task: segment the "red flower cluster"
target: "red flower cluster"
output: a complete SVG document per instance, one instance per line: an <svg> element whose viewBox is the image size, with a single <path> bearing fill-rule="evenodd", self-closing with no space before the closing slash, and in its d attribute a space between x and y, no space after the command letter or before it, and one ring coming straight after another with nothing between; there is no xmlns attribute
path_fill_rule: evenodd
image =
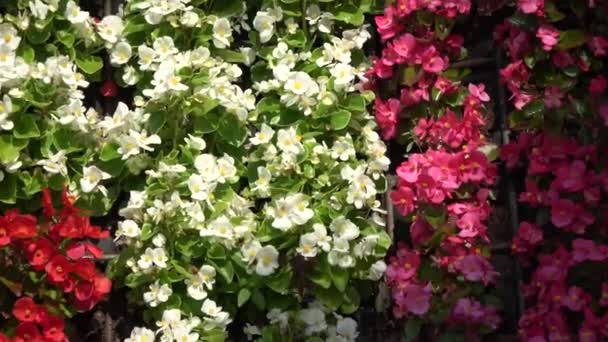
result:
<svg viewBox="0 0 608 342"><path fill-rule="evenodd" d="M52 204L50 191L46 188L43 192L43 211L46 221L39 224L34 216L20 214L15 210L8 210L4 216L0 216L0 249L11 249L8 255L15 259L8 264L19 268L25 279L31 271L44 273L44 277L39 277L40 281L25 291L37 294L44 301L47 294L43 291L46 286L44 282L58 289L66 295L66 299L79 311L88 311L111 291L111 281L96 268L93 259L85 257L87 252L94 258L100 258L104 253L90 241L109 237L109 231L102 231L100 227L91 225L88 217L80 216L79 211L72 205L73 201L64 189L62 197L63 207L59 215ZM22 322L23 328L17 328L17 341L21 332L32 338L25 341L60 341L64 337L56 339L45 336L53 331L62 331L63 322L46 314L42 306L35 306L32 299L28 297L19 300L13 312L18 320ZM51 297L44 304L51 306L65 304L65 300ZM44 330L44 339L34 339L40 333L34 323L40 324Z"/></svg>
<svg viewBox="0 0 608 342"><path fill-rule="evenodd" d="M64 333L64 322L61 317L50 315L47 311L44 306L35 304L34 300L30 297L21 297L15 303L12 311L13 315L19 322L15 330L15 338L10 338L0 333L0 342L67 342L68 340Z"/></svg>

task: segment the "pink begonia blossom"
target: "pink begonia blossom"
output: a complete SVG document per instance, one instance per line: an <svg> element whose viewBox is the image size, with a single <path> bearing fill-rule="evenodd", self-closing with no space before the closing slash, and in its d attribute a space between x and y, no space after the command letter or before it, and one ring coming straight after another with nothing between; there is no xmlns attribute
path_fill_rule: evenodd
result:
<svg viewBox="0 0 608 342"><path fill-rule="evenodd" d="M398 38L392 42L392 47L397 54L404 59L408 59L412 57L417 45L415 37L409 33L405 33Z"/></svg>
<svg viewBox="0 0 608 342"><path fill-rule="evenodd" d="M541 13L544 9L544 0L518 0L517 5L520 10L524 13L528 14Z"/></svg>
<svg viewBox="0 0 608 342"><path fill-rule="evenodd" d="M469 298L460 298L451 311L451 320L456 323L468 325L485 325L494 329L497 327L500 322L500 318L495 307L490 305L484 307L479 301Z"/></svg>
<svg viewBox="0 0 608 342"><path fill-rule="evenodd" d="M391 6L387 6L384 11L384 15L380 16L376 16L374 19L376 24L376 28L382 40L385 41L392 38L401 30L401 26L396 15L396 11L395 7Z"/></svg>
<svg viewBox="0 0 608 342"><path fill-rule="evenodd" d="M585 185L586 177L586 166L584 162L580 160L575 160L572 164L563 166L557 169L555 173L556 177L553 182L556 188L562 191L571 192L578 192L584 189Z"/></svg>
<svg viewBox="0 0 608 342"><path fill-rule="evenodd" d="M590 83L589 88L589 92L594 96L599 96L603 94L606 90L608 87L608 82L604 76L603 75L599 75L591 80Z"/></svg>
<svg viewBox="0 0 608 342"><path fill-rule="evenodd" d="M410 238L414 247L418 247L422 245L427 243L433 236L435 231L431 225L425 220L418 215L414 220L410 226Z"/></svg>
<svg viewBox="0 0 608 342"><path fill-rule="evenodd" d="M551 204L551 221L555 226L559 228L563 228L568 226L573 223L576 214L579 210L578 206L570 200L566 199L560 199L554 200Z"/></svg>
<svg viewBox="0 0 608 342"><path fill-rule="evenodd" d="M565 95L564 94L561 89L557 86L550 86L545 89L544 94L544 102L546 107L549 108L558 108L562 106L562 101Z"/></svg>
<svg viewBox="0 0 608 342"><path fill-rule="evenodd" d="M566 51L556 51L552 56L552 61L555 66L559 68L564 68L572 65L576 62L575 61L571 54L570 54Z"/></svg>
<svg viewBox="0 0 608 342"><path fill-rule="evenodd" d="M588 44L594 55L594 56L599 57L603 57L608 55L608 38L607 38L603 36L594 36L589 40Z"/></svg>
<svg viewBox="0 0 608 342"><path fill-rule="evenodd" d="M608 246L598 246L594 241L585 239L575 239L572 243L572 261L574 264L589 260L590 261L604 261L608 256Z"/></svg>
<svg viewBox="0 0 608 342"><path fill-rule="evenodd" d="M375 98L375 113L376 121L382 132L383 139L387 140L391 139L396 135L397 125L399 121L399 115L401 108L399 100L392 98L384 102L379 98Z"/></svg>
<svg viewBox="0 0 608 342"><path fill-rule="evenodd" d="M390 195L392 202L402 216L407 216L415 210L415 206L414 202L415 198L415 194L411 188L404 186L400 186L395 190L391 191Z"/></svg>
<svg viewBox="0 0 608 342"><path fill-rule="evenodd" d="M489 96L485 91L485 85L483 84L476 85L472 83L468 84L468 89L471 95L483 102L487 102L491 100Z"/></svg>
<svg viewBox="0 0 608 342"><path fill-rule="evenodd" d="M434 47L431 46L425 50L422 56L423 60L423 68L426 72L433 73L437 73L437 74L442 72L446 69L448 64L447 57L440 56Z"/></svg>
<svg viewBox="0 0 608 342"><path fill-rule="evenodd" d="M424 315L428 311L430 307L431 297L431 284L427 283L426 285L411 284L406 287L405 291L406 293L404 301L404 304L408 311L414 314L419 315Z"/></svg>
<svg viewBox="0 0 608 342"><path fill-rule="evenodd" d="M488 260L479 255L475 254L468 254L462 258L454 264L454 268L461 272L466 280L473 281L482 281L486 285L494 281L496 274Z"/></svg>
<svg viewBox="0 0 608 342"><path fill-rule="evenodd" d="M519 201L527 204L533 207L537 207L542 204L543 204L545 196L538 186L536 182L531 179L526 179L525 186L526 184L526 190L519 195Z"/></svg>
<svg viewBox="0 0 608 342"><path fill-rule="evenodd" d="M591 301L591 296L585 292L582 288L573 286L568 289L567 295L562 298L562 304L568 308L573 311L581 311L583 307L587 305Z"/></svg>
<svg viewBox="0 0 608 342"><path fill-rule="evenodd" d="M553 26L546 24L542 24L538 29L536 35L542 41L543 45L543 50L550 51L554 46L558 44L558 40L560 35L559 31Z"/></svg>

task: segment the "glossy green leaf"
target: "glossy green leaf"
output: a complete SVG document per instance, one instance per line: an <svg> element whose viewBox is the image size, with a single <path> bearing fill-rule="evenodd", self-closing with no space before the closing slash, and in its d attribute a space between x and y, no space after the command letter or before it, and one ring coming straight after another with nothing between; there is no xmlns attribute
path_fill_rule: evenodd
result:
<svg viewBox="0 0 608 342"><path fill-rule="evenodd" d="M347 127L350 122L351 117L351 113L350 112L345 110L341 110L336 112L332 114L330 119L331 127L334 130L341 130Z"/></svg>
<svg viewBox="0 0 608 342"><path fill-rule="evenodd" d="M21 114L16 117L14 121L14 126L13 133L15 138L22 139L34 138L40 136L40 131L38 127L34 116L29 114Z"/></svg>

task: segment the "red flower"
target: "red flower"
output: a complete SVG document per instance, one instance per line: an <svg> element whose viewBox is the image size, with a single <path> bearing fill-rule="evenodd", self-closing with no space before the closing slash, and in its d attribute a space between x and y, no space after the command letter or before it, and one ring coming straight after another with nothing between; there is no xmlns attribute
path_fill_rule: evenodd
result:
<svg viewBox="0 0 608 342"><path fill-rule="evenodd" d="M65 325L63 320L59 317L55 316L49 316L49 318L42 322L43 336L49 341L55 342L59 342L68 341L64 333L64 329Z"/></svg>
<svg viewBox="0 0 608 342"><path fill-rule="evenodd" d="M118 88L115 81L113 80L106 80L102 85L100 89L100 93L105 97L116 97L118 93Z"/></svg>
<svg viewBox="0 0 608 342"><path fill-rule="evenodd" d="M413 212L415 208L414 202L415 198L415 195L411 188L404 186L402 186L393 191L392 191L390 195L393 203L397 208L401 215L406 216Z"/></svg>
<svg viewBox="0 0 608 342"><path fill-rule="evenodd" d="M21 322L35 322L38 318L38 306L36 305L31 297L21 297L14 303L12 314Z"/></svg>
<svg viewBox="0 0 608 342"><path fill-rule="evenodd" d="M7 220L3 217L0 216L0 248L8 245L12 242L11 241L10 233L8 229L8 224Z"/></svg>
<svg viewBox="0 0 608 342"><path fill-rule="evenodd" d="M89 259L81 259L74 263L72 268L72 272L77 275L80 279L92 282L97 272L95 265L93 261Z"/></svg>
<svg viewBox="0 0 608 342"><path fill-rule="evenodd" d="M7 228L9 232L11 238L16 239L28 239L36 236L37 232L37 221L35 217L31 215L20 215L17 210L8 210L5 216Z"/></svg>
<svg viewBox="0 0 608 342"><path fill-rule="evenodd" d="M589 91L592 95L597 96L599 96L603 94L608 87L608 82L604 76L600 75L592 79L589 86Z"/></svg>
<svg viewBox="0 0 608 342"><path fill-rule="evenodd" d="M60 255L55 255L50 261L45 268L48 278L51 282L57 284L62 283L68 279L68 275L72 270L72 266L69 262L64 256Z"/></svg>
<svg viewBox="0 0 608 342"><path fill-rule="evenodd" d="M42 238L30 243L27 247L27 252L28 260L33 269L37 271L41 271L47 263L53 254L56 253L56 249L52 242L47 239Z"/></svg>
<svg viewBox="0 0 608 342"><path fill-rule="evenodd" d="M16 327L15 334L14 342L44 342L43 338L37 326L33 323L25 322L20 324Z"/></svg>
<svg viewBox="0 0 608 342"><path fill-rule="evenodd" d="M49 220L56 215L56 212L54 207L53 206L52 202L52 198L50 190L48 188L44 188L42 192L42 198L43 214L47 220Z"/></svg>
<svg viewBox="0 0 608 342"><path fill-rule="evenodd" d="M383 139L388 140L394 137L396 133L396 130L399 119L399 114L401 110L399 100L392 98L384 102L379 98L375 98L375 113L376 121L382 132Z"/></svg>

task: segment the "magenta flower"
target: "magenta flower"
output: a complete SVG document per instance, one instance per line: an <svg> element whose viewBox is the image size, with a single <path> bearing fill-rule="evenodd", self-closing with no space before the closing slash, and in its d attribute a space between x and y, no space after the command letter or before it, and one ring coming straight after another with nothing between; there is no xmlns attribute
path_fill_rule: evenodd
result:
<svg viewBox="0 0 608 342"><path fill-rule="evenodd" d="M586 173L586 166L584 162L579 160L575 160L572 164L563 166L558 169L556 173L556 177L553 181L557 189L569 192L578 192L584 189L585 185Z"/></svg>
<svg viewBox="0 0 608 342"><path fill-rule="evenodd" d="M518 0L517 5L520 10L524 13L529 14L538 13L542 13L544 9L544 0Z"/></svg>
<svg viewBox="0 0 608 342"><path fill-rule="evenodd" d="M404 305L407 307L408 311L414 314L419 316L423 315L428 311L430 307L431 295L431 284L427 283L426 285L422 285L412 284L408 285L405 290L406 293L404 301Z"/></svg>
<svg viewBox="0 0 608 342"><path fill-rule="evenodd" d="M554 46L558 44L558 40L560 35L559 31L553 26L546 24L542 24L538 29L536 35L542 41L543 45L543 50L550 51Z"/></svg>
<svg viewBox="0 0 608 342"><path fill-rule="evenodd" d="M545 89L544 94L544 102L546 107L549 108L558 108L562 106L562 101L564 97L564 94L558 86L550 86Z"/></svg>
<svg viewBox="0 0 608 342"><path fill-rule="evenodd" d="M479 255L475 254L468 254L462 258L457 261L454 265L455 268L462 273L465 279L471 281L482 281L486 285L493 282L496 273L493 269L492 265L486 259Z"/></svg>
<svg viewBox="0 0 608 342"><path fill-rule="evenodd" d="M590 295L585 292L582 288L573 286L568 289L567 295L562 298L562 304L568 308L573 311L581 311L583 307L587 305L591 299Z"/></svg>
<svg viewBox="0 0 608 342"><path fill-rule="evenodd" d="M387 140L391 139L395 136L396 132L397 125L399 120L399 114L401 110L399 100L392 98L384 102L379 98L375 98L375 115L376 121L382 132L383 139Z"/></svg>
<svg viewBox="0 0 608 342"><path fill-rule="evenodd" d="M608 87L608 82L604 76L603 75L599 75L590 81L589 90L590 93L595 96L599 96L603 94Z"/></svg>
<svg viewBox="0 0 608 342"><path fill-rule="evenodd" d="M565 228L573 223L576 214L579 210L579 207L575 203L570 200L566 199L558 199L551 202L551 221L556 227L561 228Z"/></svg>
<svg viewBox="0 0 608 342"><path fill-rule="evenodd" d="M377 30L382 40L385 41L393 37L401 30L401 26L398 21L396 17L395 8L392 6L387 6L384 11L384 15L380 16L377 16L374 18L376 25Z"/></svg>
<svg viewBox="0 0 608 342"><path fill-rule="evenodd" d="M483 84L476 85L472 83L468 84L468 89L471 95L483 102L487 102L491 100L489 96L485 91L485 85Z"/></svg>
<svg viewBox="0 0 608 342"><path fill-rule="evenodd" d="M415 205L414 203L415 199L415 195L412 189L408 187L404 186L400 186L395 190L390 193L391 199L393 203L396 207L402 216L407 216L415 210Z"/></svg>
<svg viewBox="0 0 608 342"><path fill-rule="evenodd" d="M410 59L413 55L417 45L415 37L409 33L403 34L392 42L392 47L395 52L401 57L405 59Z"/></svg>

